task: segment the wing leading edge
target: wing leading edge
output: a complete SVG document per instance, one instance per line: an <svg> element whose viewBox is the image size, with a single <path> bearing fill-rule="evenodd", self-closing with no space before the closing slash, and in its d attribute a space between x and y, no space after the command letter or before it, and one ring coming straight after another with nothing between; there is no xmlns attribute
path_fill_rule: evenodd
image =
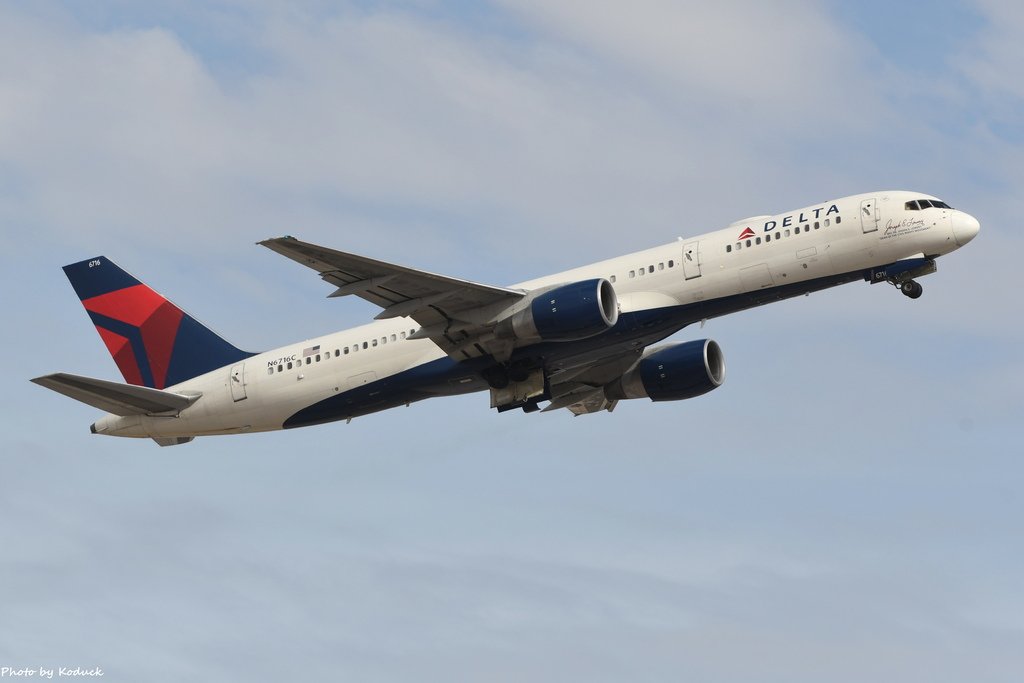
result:
<svg viewBox="0 0 1024 683"><path fill-rule="evenodd" d="M453 278L319 246L289 236L265 240L257 243L320 273L320 278L337 288L329 296L356 296L383 308L375 319L382 319L406 316L415 320L422 328L415 336L421 338L430 338L451 356L460 360L492 353L488 338L496 315L522 299L526 292Z"/></svg>

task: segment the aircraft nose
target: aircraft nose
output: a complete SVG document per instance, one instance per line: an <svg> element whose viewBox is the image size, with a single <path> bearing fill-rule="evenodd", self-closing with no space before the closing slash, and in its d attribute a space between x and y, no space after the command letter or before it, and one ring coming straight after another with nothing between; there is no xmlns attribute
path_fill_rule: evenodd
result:
<svg viewBox="0 0 1024 683"><path fill-rule="evenodd" d="M962 247L974 238L980 230L980 222L972 216L962 211L955 211L952 217L952 226L954 237L958 245Z"/></svg>

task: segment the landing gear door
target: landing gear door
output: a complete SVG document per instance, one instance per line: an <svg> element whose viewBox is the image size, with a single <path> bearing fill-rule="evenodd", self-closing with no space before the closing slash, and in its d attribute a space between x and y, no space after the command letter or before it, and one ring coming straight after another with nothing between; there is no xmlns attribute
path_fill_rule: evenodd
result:
<svg viewBox="0 0 1024 683"><path fill-rule="evenodd" d="M234 402L238 402L247 398L245 376L245 363L239 363L231 367L229 380L231 395Z"/></svg>
<svg viewBox="0 0 1024 683"><path fill-rule="evenodd" d="M697 278L701 276L699 246L699 242L695 241L684 244L682 261L684 276L686 280Z"/></svg>
<svg viewBox="0 0 1024 683"><path fill-rule="evenodd" d="M861 202L860 218L861 218L863 232L868 233L876 231L880 220L880 214L877 205L876 199L866 199Z"/></svg>

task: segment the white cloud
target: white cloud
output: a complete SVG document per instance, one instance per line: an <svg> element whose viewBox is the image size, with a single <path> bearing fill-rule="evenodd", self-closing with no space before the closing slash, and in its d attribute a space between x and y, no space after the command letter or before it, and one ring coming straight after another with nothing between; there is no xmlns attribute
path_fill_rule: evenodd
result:
<svg viewBox="0 0 1024 683"><path fill-rule="evenodd" d="M84 31L69 21L56 26L9 12L6 63L27 63L28 71L7 70L0 87L18 92L0 133L0 154L26 192L6 202L5 211L77 240L99 233L127 243L167 244L172 235L182 250L198 239L215 252L281 230L319 237L337 235L340 218L366 248L386 248L368 229L381 209L434 214L427 225L398 218L392 230L506 251L520 261L545 243L543 271L622 250L616 231L626 226L638 236L637 247L724 224L744 213L762 212L768 196L794 168L792 155L764 158L775 147L764 127L811 133L814 140L865 119L831 105L824 71L857 75L842 36L822 14L797 5L784 11L800 40L775 41L764 27L781 16L767 10L724 6L700 13L706 26L689 20L691 13L659 5L617 13L607 6L585 11L562 6L558 10L518 9L563 31L576 10L582 18L582 40L604 54L598 60L554 37L528 40L480 34L396 11L344 12L328 17L285 13L246 28L266 58L261 69L213 76L212 67L179 36L160 28ZM738 45L721 45L712 35L725 26ZM633 26L630 41L616 42L614 25ZM574 260L549 256L572 245L581 254Z"/></svg>
<svg viewBox="0 0 1024 683"><path fill-rule="evenodd" d="M977 36L969 43L954 44L953 50L957 57L957 61L968 77L984 90L997 95L1009 95L1018 100L1024 97L1024 85L1015 75L1024 71L1024 48L1019 39L1024 27L1024 7L1012 0L975 0L974 5L984 18L984 25Z"/></svg>
<svg viewBox="0 0 1024 683"><path fill-rule="evenodd" d="M730 1L713 3L648 0L626 4L606 1L545 3L533 0L507 0L502 4L528 18L542 30L580 46L606 61L610 71L663 91L674 91L675 102L721 111L735 110L730 122L753 119L776 128L802 128L821 111L849 126L852 119L850 108L835 106L839 88L867 100L875 91L862 67L866 55L874 54L857 35L841 29L819 3L798 0L771 4ZM859 114L874 118L870 111Z"/></svg>

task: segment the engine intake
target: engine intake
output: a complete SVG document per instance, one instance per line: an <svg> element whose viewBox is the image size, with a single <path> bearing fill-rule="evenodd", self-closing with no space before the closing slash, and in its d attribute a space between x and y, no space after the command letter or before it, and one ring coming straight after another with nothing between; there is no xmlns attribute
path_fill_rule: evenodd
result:
<svg viewBox="0 0 1024 683"><path fill-rule="evenodd" d="M605 395L610 400L616 400L648 397L654 401L682 400L702 395L720 386L725 380L725 367L724 356L719 345L715 341L704 339L654 348L621 377L605 387Z"/></svg>
<svg viewBox="0 0 1024 683"><path fill-rule="evenodd" d="M588 338L606 331L615 325L618 319L618 303L614 288L604 277L559 286L537 294L526 307L502 321L496 328L496 334L502 338L512 338L522 341L573 341Z"/></svg>

